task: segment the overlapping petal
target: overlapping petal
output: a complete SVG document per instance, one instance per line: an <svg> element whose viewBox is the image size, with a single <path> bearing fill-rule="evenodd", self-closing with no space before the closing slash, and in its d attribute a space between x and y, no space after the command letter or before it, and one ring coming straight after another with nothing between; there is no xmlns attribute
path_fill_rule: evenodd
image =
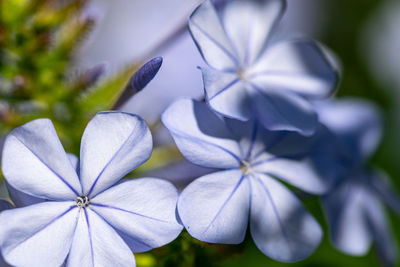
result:
<svg viewBox="0 0 400 267"><path fill-rule="evenodd" d="M126 181L121 183L96 196L91 202L90 209L99 215L113 227L122 237L129 246L133 252L143 252L167 244L176 238L182 230L182 226L177 221L175 210L178 194L176 188L170 183L161 179L149 178L143 178Z"/></svg>
<svg viewBox="0 0 400 267"><path fill-rule="evenodd" d="M397 251L398 247L396 243L395 236L393 232L389 223L389 219L385 212L384 208L376 196L370 194L368 199L366 199L364 203L366 220L368 224L371 235L376 245L376 249L381 261L384 266L394 266L398 259L398 253Z"/></svg>
<svg viewBox="0 0 400 267"><path fill-rule="evenodd" d="M6 182L7 192L8 190L9 196L10 198L16 207L23 207L42 202L46 200L45 198L40 198L27 194L16 189ZM67 156L72 165L75 170L79 170L79 160L75 155L68 153L67 152Z"/></svg>
<svg viewBox="0 0 400 267"><path fill-rule="evenodd" d="M151 134L145 122L138 116L126 113L118 112L103 112L97 114L88 124L82 137L81 146L80 177L84 193L89 196L93 196L102 191L108 188L120 180L126 174L142 164L150 157L152 149L152 139Z"/></svg>
<svg viewBox="0 0 400 267"><path fill-rule="evenodd" d="M233 70L237 68L238 63L237 54L225 32L220 19L213 5L210 0L207 0L197 8L192 14L188 23L191 34L205 61L214 68L221 70Z"/></svg>
<svg viewBox="0 0 400 267"><path fill-rule="evenodd" d="M69 255L67 261L67 267L82 266L135 266L135 259L129 248L115 230L107 222L92 211L84 209L86 210L81 210L78 218L74 237Z"/></svg>
<svg viewBox="0 0 400 267"><path fill-rule="evenodd" d="M71 153L67 153L68 158L72 166L75 170L78 175L79 173L79 158L75 155Z"/></svg>
<svg viewBox="0 0 400 267"><path fill-rule="evenodd" d="M329 190L331 185L331 181L319 175L319 174L315 168L313 162L308 158L295 160L287 158L274 157L276 158L269 158L256 162L252 165L252 169L257 172L265 173L274 176L307 192L315 194L321 194L325 193Z"/></svg>
<svg viewBox="0 0 400 267"><path fill-rule="evenodd" d="M254 174L251 178L251 187L252 191L250 225L251 234L256 245L263 253L276 260L287 262L292 262L304 259L310 255L318 246L321 240L322 234L321 228L317 222L304 207L295 195L278 182L268 176L260 174Z"/></svg>
<svg viewBox="0 0 400 267"><path fill-rule="evenodd" d="M369 249L372 239L369 227L365 215L365 203L369 198L370 192L366 191L358 183L346 182L331 193L323 198L322 201L330 229L331 238L333 243L339 250L352 255L364 255Z"/></svg>
<svg viewBox="0 0 400 267"><path fill-rule="evenodd" d="M236 244L242 242L245 236L248 220L250 200L250 190L248 181L240 170L228 170L214 173L200 177L184 189L180 196L178 203L178 207L179 215L188 232L197 239L207 242L215 243Z"/></svg>
<svg viewBox="0 0 400 267"><path fill-rule="evenodd" d="M362 160L368 158L376 149L380 142L382 134L382 119L378 108L371 103L363 100L347 98L345 99L334 101L325 101L317 103L316 106L320 121L336 134L349 149L353 154L354 160Z"/></svg>
<svg viewBox="0 0 400 267"><path fill-rule="evenodd" d="M1 199L0 200L0 212L5 210L13 208L13 205L9 202L7 200Z"/></svg>
<svg viewBox="0 0 400 267"><path fill-rule="evenodd" d="M376 192L360 181L349 181L342 184L332 193L323 198L323 204L331 231L331 237L334 244L340 251L352 255L363 255L367 253L373 241L375 243L379 255L384 263L391 265L395 262L397 258L396 245L387 216Z"/></svg>
<svg viewBox="0 0 400 267"><path fill-rule="evenodd" d="M6 184L7 190L9 194L9 196L12 201L17 208L22 207L28 206L34 204L41 203L39 202L43 202L46 200L43 198L38 198L34 196L24 193L18 190L17 190L7 183Z"/></svg>
<svg viewBox="0 0 400 267"><path fill-rule="evenodd" d="M285 90L278 90L270 88L264 89L253 84L252 83L251 98L256 111L256 116L265 128L272 131L294 131L306 136L312 135L316 130L318 123L318 118L311 104L302 97Z"/></svg>
<svg viewBox="0 0 400 267"><path fill-rule="evenodd" d="M398 214L400 214L400 198L393 189L394 187L386 173L382 170L373 170L367 174L369 179L368 181L374 190L377 194L384 202L391 209Z"/></svg>
<svg viewBox="0 0 400 267"><path fill-rule="evenodd" d="M249 81L262 88L268 89L268 88L289 90L297 94L308 97L317 98L323 98L332 94L336 86L338 79L338 74L317 44L310 40L300 39L296 40L280 42L269 47L257 63L248 72L247 76Z"/></svg>
<svg viewBox="0 0 400 267"><path fill-rule="evenodd" d="M183 99L175 102L162 114L162 121L173 137L181 153L190 161L201 166L213 168L232 168L240 166L240 148L229 131L225 126L224 122L203 103L187 99Z"/></svg>
<svg viewBox="0 0 400 267"><path fill-rule="evenodd" d="M13 130L7 137L3 148L2 165L3 174L6 178L8 183L17 190L41 198L62 200L73 199L81 193L81 188L77 174L71 164L58 138L53 125L49 119L37 119Z"/></svg>
<svg viewBox="0 0 400 267"><path fill-rule="evenodd" d="M5 210L13 208L12 204L9 202L3 199L0 199L0 212ZM0 255L0 266L5 267L9 267L11 266L7 264L4 259L2 255Z"/></svg>
<svg viewBox="0 0 400 267"><path fill-rule="evenodd" d="M231 119L225 119L227 126L236 137L240 140L240 144L244 153L246 160L254 162L269 158L272 156L287 157L296 157L303 156L309 153L315 142L315 141L320 139L316 134L310 137L304 136L295 132L287 131L270 131L265 129L258 120L254 119L245 122Z"/></svg>
<svg viewBox="0 0 400 267"><path fill-rule="evenodd" d="M242 82L236 73L218 71L208 68L202 68L203 79L206 95L207 103L217 112L225 116L241 120L247 120L251 118L253 113L252 111L251 104L246 88L246 84Z"/></svg>
<svg viewBox="0 0 400 267"><path fill-rule="evenodd" d="M17 209L8 210L0 213L0 223L2 227L0 238L2 254L8 263L15 266L39 267L44 266L61 266L66 258L70 248L76 225L79 211L71 200L67 202L48 202Z"/></svg>
<svg viewBox="0 0 400 267"><path fill-rule="evenodd" d="M252 64L258 57L264 48L266 42L269 38L271 32L279 22L285 10L286 5L286 1L282 0L233 0L228 3L223 11L223 20L225 29L237 52L241 64L246 65Z"/></svg>

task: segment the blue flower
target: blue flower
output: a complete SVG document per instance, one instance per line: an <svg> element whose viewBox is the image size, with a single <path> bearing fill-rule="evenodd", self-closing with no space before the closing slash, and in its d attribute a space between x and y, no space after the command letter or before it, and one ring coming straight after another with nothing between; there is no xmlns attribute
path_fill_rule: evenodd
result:
<svg viewBox="0 0 400 267"><path fill-rule="evenodd" d="M13 206L7 201L3 199L0 199L0 212L13 208ZM2 256L1 254L0 256L0 266L4 267L8 267L11 265L9 265L5 262L3 257Z"/></svg>
<svg viewBox="0 0 400 267"><path fill-rule="evenodd" d="M123 176L143 163L149 158L152 148L152 139L149 129L141 118L131 114L116 112L104 112L96 115L88 124L82 138L79 165L77 159L66 155L50 120L44 119L35 120L13 130L8 136L4 144L2 163L3 172L8 184L17 191L44 201L34 204L25 201L25 207L8 210L0 214L0 244L3 256L10 264L18 266L60 266L65 262L67 266L134 266L135 262L132 252L143 252L163 245L174 240L183 228L176 220L175 209L178 196L177 191L169 182L153 178L148 178L120 181Z"/></svg>
<svg viewBox="0 0 400 267"><path fill-rule="evenodd" d="M203 103L186 99L173 103L162 115L162 121L170 132L183 156L193 163L204 167L222 169L196 179L182 191L178 201L178 209L179 215L188 232L194 237L202 241L214 243L236 244L242 242L245 236L249 214L251 235L259 249L265 254L276 260L290 262L304 259L313 252L320 242L322 234L319 224L308 212L294 194L274 178L276 177L307 192L314 193L324 193L327 189L327 183L317 175L309 160L301 157L307 150L311 141L297 134L286 132L270 132L259 126L257 121L242 122L228 119L224 121Z"/></svg>
<svg viewBox="0 0 400 267"><path fill-rule="evenodd" d="M318 124L317 116L309 100L327 97L332 93L337 81L337 73L316 43L310 40L302 39L279 41L273 39L273 34L284 12L286 5L285 0L237 0L229 1L219 15L210 1L206 1L198 7L191 16L189 22L190 31L204 59L210 67L202 69L206 100L215 111L225 116L241 120L248 120L256 116L265 128L272 130L282 130L295 131L305 135L312 135Z"/></svg>
<svg viewBox="0 0 400 267"><path fill-rule="evenodd" d="M392 265L397 259L396 246L385 211L384 203L396 211L400 212L400 201L391 189L385 174L381 171L370 169L366 163L377 147L380 141L382 133L381 117L376 107L365 101L353 99L344 99L346 100L322 102L317 105L318 113L321 121L331 132L334 139L326 139L328 143L334 142L337 147L336 152L331 154L331 158L335 158L336 165L328 170L336 176L337 184L327 195L323 196L322 201L330 228L331 239L336 248L345 253L352 255L363 255L367 253L372 242L374 242L383 263Z"/></svg>

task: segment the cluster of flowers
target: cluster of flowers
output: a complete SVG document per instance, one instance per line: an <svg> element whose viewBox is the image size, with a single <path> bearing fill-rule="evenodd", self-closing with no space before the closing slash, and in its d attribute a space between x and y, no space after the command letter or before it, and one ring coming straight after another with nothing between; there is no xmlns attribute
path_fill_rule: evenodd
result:
<svg viewBox="0 0 400 267"><path fill-rule="evenodd" d="M152 152L152 136L146 124L139 116L120 112L103 112L96 115L87 125L81 141L80 159L65 152L50 121L46 119L35 120L13 130L6 139L3 151L2 168L14 207L7 202L1 202L3 211L0 215L0 247L4 258L9 264L20 266L134 266L133 252L144 252L175 240L184 227L194 238L211 243L236 244L244 240L249 219L251 236L259 249L266 255L278 261L293 262L307 258L318 246L322 237L322 228L302 204L298 196L281 182L291 185L306 193L320 195L330 228L333 243L340 251L355 255L365 254L374 240L385 261L396 261L396 249L384 211L384 203L399 212L399 202L381 172L369 169L365 164L378 145L381 134L381 118L376 108L361 100L321 100L333 94L337 84L338 74L327 51L312 40L302 39L279 41L274 34L285 9L285 0L233 0L218 10L207 0L194 11L188 22L191 34L209 68L202 69L205 92L205 102L186 99L177 100L162 114L162 120L184 157L192 163L216 170L193 181L180 194L171 183L157 178L121 179L128 173L146 161ZM153 75L152 68L141 69L142 81Z"/></svg>

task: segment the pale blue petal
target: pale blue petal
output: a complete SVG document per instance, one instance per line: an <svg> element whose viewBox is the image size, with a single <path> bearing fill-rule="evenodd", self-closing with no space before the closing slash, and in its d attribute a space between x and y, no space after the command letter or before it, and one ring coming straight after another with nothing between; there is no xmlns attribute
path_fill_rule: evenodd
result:
<svg viewBox="0 0 400 267"><path fill-rule="evenodd" d="M294 40L290 41L280 42L268 48L263 56L260 60L247 74L248 79L253 83L263 88L283 89L288 90L306 97L319 98L327 97L332 94L336 86L338 79L338 73L330 63L316 43L310 40Z"/></svg>
<svg viewBox="0 0 400 267"><path fill-rule="evenodd" d="M39 267L46 266L60 266L64 261L69 251L74 234L79 210L72 201L70 202L49 202L37 204L22 208L14 209L5 211L0 214L0 220L1 230L0 237L2 253L6 261L15 266Z"/></svg>
<svg viewBox="0 0 400 267"><path fill-rule="evenodd" d="M186 187L179 197L178 204L178 209L179 215L187 231L194 237L202 241L213 243L236 244L241 243L244 239L247 227L249 210L249 196L250 192L248 180L240 170L227 170L213 173L199 178Z"/></svg>
<svg viewBox="0 0 400 267"><path fill-rule="evenodd" d="M314 167L317 169L319 174L327 180L333 184L342 179L347 178L349 169L354 168L353 160L348 152L348 147L344 146L339 142L335 135L324 126L325 125L320 124L315 134L310 138L311 142L311 147L308 153L308 155L314 163ZM291 144L296 146L295 143Z"/></svg>
<svg viewBox="0 0 400 267"><path fill-rule="evenodd" d="M176 204L178 197L177 189L170 183L161 179L149 178L128 180L117 185L96 196L91 201L90 209L99 215L113 227L123 238L133 252L143 252L158 247L162 246L174 240L184 228L178 222L176 216Z"/></svg>
<svg viewBox="0 0 400 267"><path fill-rule="evenodd" d="M339 250L345 253L358 256L365 255L369 250L372 242L374 242L379 256L383 264L391 266L397 261L397 245L394 239L388 219L385 213L384 208L374 190L370 188L362 181L354 181L341 184L331 195L324 197L323 202L328 221L331 231L331 237L334 244Z"/></svg>
<svg viewBox="0 0 400 267"><path fill-rule="evenodd" d="M12 266L5 262L5 261L2 255L0 255L0 266L3 267L12 267Z"/></svg>
<svg viewBox="0 0 400 267"><path fill-rule="evenodd" d="M249 65L253 63L258 57L264 48L266 41L270 38L270 34L280 20L285 10L286 5L286 1L282 0L234 0L227 3L223 11L223 20L226 31L233 43L237 51L242 64Z"/></svg>
<svg viewBox="0 0 400 267"><path fill-rule="evenodd" d="M268 149L262 137L266 131L260 124L257 120L250 120L245 122L237 120L225 119L226 124L239 141L241 149L241 158L245 161L249 163L254 161L254 159L258 157L261 152L263 153Z"/></svg>
<svg viewBox="0 0 400 267"><path fill-rule="evenodd" d="M364 202L365 213L371 234L375 244L375 248L377 252L383 266L395 266L398 259L398 255L397 251L398 249L394 234L389 223L390 219L386 214L384 208L375 195L371 194Z"/></svg>
<svg viewBox="0 0 400 267"><path fill-rule="evenodd" d="M23 207L42 202L46 200L45 198L39 198L22 192L13 188L10 184L6 182L6 185L9 195L10 198L16 207ZM67 152L67 156L72 165L75 170L79 170L79 160L75 155L68 153Z"/></svg>
<svg viewBox="0 0 400 267"><path fill-rule="evenodd" d="M276 177L306 192L314 194L321 194L325 193L330 189L331 185L331 181L330 181L324 177L320 176L313 163L309 158L299 159L294 159L286 158L277 157L273 158L269 158L265 160L261 160L252 164L252 169L256 172L265 173Z"/></svg>
<svg viewBox="0 0 400 267"><path fill-rule="evenodd" d="M260 160L278 156L285 157L291 156L299 157L307 154L313 146L316 138L314 136L308 137L301 135L295 132L285 131L269 131L260 125L259 121L253 119L245 122L231 119L225 119L227 125L231 131L240 141L244 159L245 158L250 162L260 161Z"/></svg>
<svg viewBox="0 0 400 267"><path fill-rule="evenodd" d="M58 138L53 125L49 119L37 119L13 130L7 137L4 146L2 160L2 170L7 182L14 188L27 194L42 198L64 200L73 199L81 193L81 188L77 174L71 164Z"/></svg>
<svg viewBox="0 0 400 267"><path fill-rule="evenodd" d="M9 202L3 199L0 199L0 211L2 211L13 208L12 204ZM12 267L6 263L2 255L0 253L0 266L3 267Z"/></svg>
<svg viewBox="0 0 400 267"><path fill-rule="evenodd" d="M78 175L79 173L79 158L75 155L71 153L67 153L67 155L71 164L76 171Z"/></svg>
<svg viewBox="0 0 400 267"><path fill-rule="evenodd" d="M115 230L103 219L89 209L85 209L80 211L73 241L71 247L66 266L70 267L81 266L136 266L134 257L129 248Z"/></svg>
<svg viewBox="0 0 400 267"><path fill-rule="evenodd" d="M294 194L292 193L281 184L268 176L259 174L256 174L251 177L251 186L252 192L250 226L251 234L256 245L264 254L276 260L284 262L295 262L307 258L318 246L322 237L322 231L318 223L304 207Z"/></svg>
<svg viewBox="0 0 400 267"><path fill-rule="evenodd" d="M285 90L278 90L270 88L266 89L265 90L253 84L251 92L252 96L251 97L256 110L256 115L265 128L272 131L294 131L306 136L312 135L316 130L318 123L318 118L311 104L302 97Z"/></svg>
<svg viewBox="0 0 400 267"><path fill-rule="evenodd" d="M3 199L0 199L0 212L8 209L14 208L12 204L8 201Z"/></svg>
<svg viewBox="0 0 400 267"><path fill-rule="evenodd" d="M311 136L304 136L296 132L286 131L267 131L263 139L268 146L268 151L276 156L287 156L296 157L307 155L311 152L310 151L314 146L316 142L320 138L319 133L319 126L318 126L315 133Z"/></svg>
<svg viewBox="0 0 400 267"><path fill-rule="evenodd" d="M93 196L108 188L117 182L125 175L145 162L150 157L152 149L152 139L151 134L144 120L137 116L132 114L119 112L103 112L97 114L88 124L84 132L81 143L80 177L84 193L87 195Z"/></svg>
<svg viewBox="0 0 400 267"><path fill-rule="evenodd" d="M175 102L162 114L162 121L173 137L179 149L186 159L197 165L213 168L228 168L239 167L240 163L240 147L224 124L224 121L209 109L206 104L188 99L183 99Z"/></svg>
<svg viewBox="0 0 400 267"><path fill-rule="evenodd" d="M199 6L192 14L188 23L191 34L205 61L212 67L219 70L236 69L238 63L236 53L233 48L230 41L227 36L216 11L210 0L207 0Z"/></svg>
<svg viewBox="0 0 400 267"><path fill-rule="evenodd" d="M9 196L12 201L17 208L22 207L28 206L34 204L41 203L39 202L43 202L46 200L43 198L38 198L34 196L24 193L18 190L17 190L7 183L6 182L7 191L8 189Z"/></svg>
<svg viewBox="0 0 400 267"><path fill-rule="evenodd" d="M331 239L335 247L341 251L351 255L361 256L367 253L370 247L372 237L367 222L365 214L364 205L365 201L369 198L368 196L371 192L366 191L360 184L351 182L344 182L330 194L323 197L322 202L327 219L330 231Z"/></svg>
<svg viewBox="0 0 400 267"><path fill-rule="evenodd" d="M252 117L252 112L250 100L244 83L240 79L236 73L222 72L208 68L202 68L203 79L206 95L206 101L215 111L225 116L241 120L247 120Z"/></svg>
<svg viewBox="0 0 400 267"><path fill-rule="evenodd" d="M398 214L400 214L400 198L395 192L393 188L395 188L393 184L391 183L390 179L387 175L383 170L374 170L374 171L368 174L369 178L369 181L372 187L379 196L385 203L391 209Z"/></svg>
<svg viewBox="0 0 400 267"><path fill-rule="evenodd" d="M362 160L371 156L375 151L380 142L382 135L382 118L379 109L368 101L357 99L348 98L335 101L326 101L320 102L316 105L320 121L341 138L342 142L354 153L353 157L357 160L358 159Z"/></svg>

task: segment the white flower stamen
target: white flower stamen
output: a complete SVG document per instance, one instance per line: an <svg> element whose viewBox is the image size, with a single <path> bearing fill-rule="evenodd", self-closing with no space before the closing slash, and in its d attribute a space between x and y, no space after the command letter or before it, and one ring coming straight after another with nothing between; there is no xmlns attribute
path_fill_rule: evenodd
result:
<svg viewBox="0 0 400 267"><path fill-rule="evenodd" d="M240 168L244 174L248 174L249 173L251 168L251 164L248 162L244 160L242 160L240 166Z"/></svg>
<svg viewBox="0 0 400 267"><path fill-rule="evenodd" d="M88 197L86 196L80 196L76 198L76 205L80 208L84 208L89 205L90 202Z"/></svg>

